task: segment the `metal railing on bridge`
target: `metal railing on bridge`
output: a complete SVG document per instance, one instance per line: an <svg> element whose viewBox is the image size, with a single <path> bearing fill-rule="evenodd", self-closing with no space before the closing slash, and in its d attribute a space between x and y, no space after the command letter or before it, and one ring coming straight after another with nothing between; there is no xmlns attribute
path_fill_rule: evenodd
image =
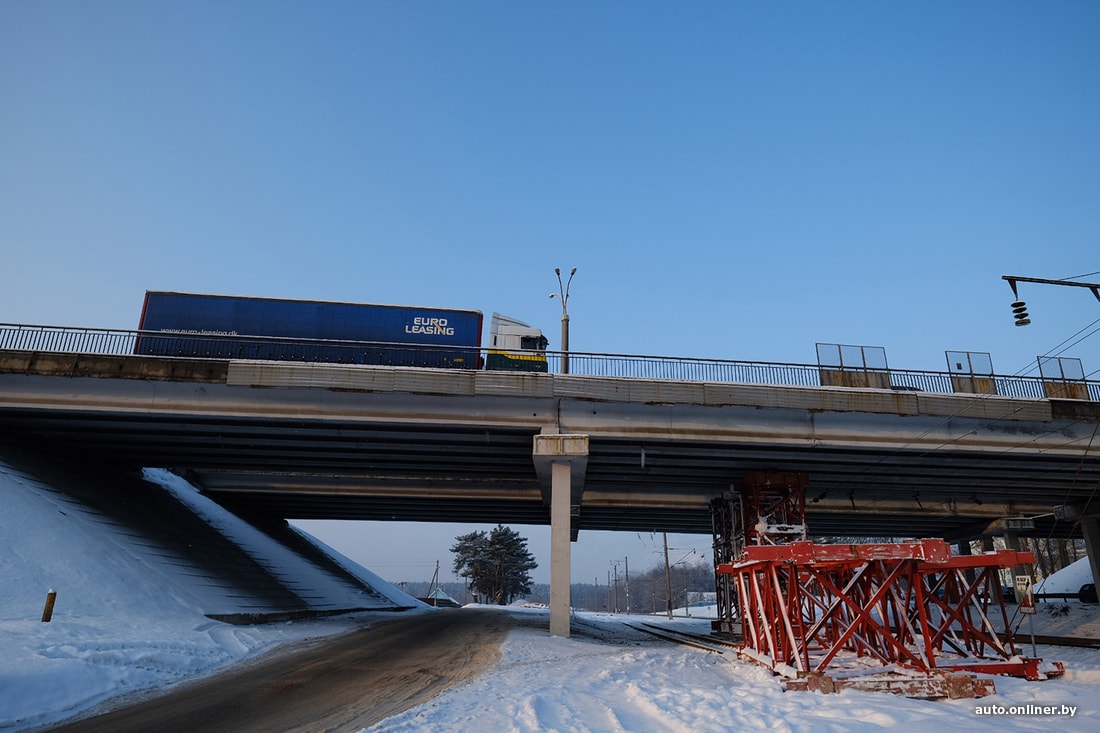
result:
<svg viewBox="0 0 1100 733"><path fill-rule="evenodd" d="M108 329L76 328L27 325L0 324L0 349L71 353L80 353L118 355L133 354L137 332Z"/></svg>
<svg viewBox="0 0 1100 733"><path fill-rule="evenodd" d="M256 353L279 353L281 360L351 364L366 363L417 366L470 366L483 362L488 349L481 349L477 358L453 359L456 351L467 357L476 351L465 347L437 347L409 344L260 337L211 333L167 333L129 330L0 324L0 350L109 355L170 354L186 358L242 359L257 358ZM1063 395L1100 402L1100 381L1083 379L1067 381L1039 377L987 375L981 388L974 388L953 372L890 369L840 370L820 365L810 365L643 355L627 355L569 351L569 375L814 387L834 385L862 386L834 381L836 374L866 374L875 378L864 385L909 392L995 394L1009 397L1037 399ZM549 372L561 371L562 352L546 351ZM369 351L376 359L364 362L363 355Z"/></svg>
<svg viewBox="0 0 1100 733"><path fill-rule="evenodd" d="M570 374L591 376L626 377L667 380L722 382L808 387L837 386L823 384L822 373L833 371L817 365L809 365L670 357L569 352ZM1065 383L1035 377L1017 376L990 376L991 387L981 390L967 388L954 373L889 368L869 371L880 378L881 387L906 392L995 394L1008 397L1041 399L1053 396L1071 396L1059 389ZM1084 389L1091 401L1100 401L1100 381L1086 381L1072 383ZM547 351L551 372L560 370L560 355Z"/></svg>

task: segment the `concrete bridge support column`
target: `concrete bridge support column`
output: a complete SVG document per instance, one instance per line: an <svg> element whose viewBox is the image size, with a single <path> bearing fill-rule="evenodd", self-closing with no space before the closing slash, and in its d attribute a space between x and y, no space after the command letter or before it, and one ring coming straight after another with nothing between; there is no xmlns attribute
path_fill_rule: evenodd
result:
<svg viewBox="0 0 1100 733"><path fill-rule="evenodd" d="M568 463L552 463L551 535L551 582L550 605L550 635L555 636L570 637L571 598L571 525L570 498L571 489L570 468Z"/></svg>
<svg viewBox="0 0 1100 733"><path fill-rule="evenodd" d="M572 522L574 515L578 514L588 453L588 435L543 434L535 436L533 455L537 474L545 487L548 479L551 526L551 582L550 605L550 635L570 637L571 601L570 597L571 573L571 543L577 536Z"/></svg>
<svg viewBox="0 0 1100 733"><path fill-rule="evenodd" d="M1093 580L1097 588L1100 588L1100 515L1085 515L1081 520L1087 555L1091 569Z"/></svg>

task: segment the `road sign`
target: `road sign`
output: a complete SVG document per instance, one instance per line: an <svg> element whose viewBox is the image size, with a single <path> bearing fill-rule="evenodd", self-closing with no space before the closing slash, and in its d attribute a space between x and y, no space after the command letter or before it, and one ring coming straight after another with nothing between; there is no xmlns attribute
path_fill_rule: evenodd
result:
<svg viewBox="0 0 1100 733"><path fill-rule="evenodd" d="M1015 575L1017 597L1019 600L1019 609L1021 613L1028 614L1035 614L1036 610L1032 588L1032 577L1029 575Z"/></svg>

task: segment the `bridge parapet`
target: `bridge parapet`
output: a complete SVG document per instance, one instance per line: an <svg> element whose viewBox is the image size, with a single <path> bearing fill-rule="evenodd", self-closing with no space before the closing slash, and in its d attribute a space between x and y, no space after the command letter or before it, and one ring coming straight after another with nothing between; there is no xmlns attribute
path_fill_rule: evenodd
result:
<svg viewBox="0 0 1100 733"><path fill-rule="evenodd" d="M630 355L570 351L570 375L556 374L562 380L553 382L561 396L569 396L566 390L584 383L566 381L566 377L593 377L624 378L679 383L730 383L812 387L865 388L901 392L944 394L965 393L1031 399L1055 398L1100 401L1100 381L1068 377L1059 369L1057 375L1047 367L1053 359L1039 358L1042 377L1000 376L983 372L965 373L898 369L890 367L851 370L844 366L837 368L831 366L658 356ZM0 352L7 354L29 353L38 355L55 354L90 356L133 356L137 339L175 338L154 332L9 324L0 324ZM230 339L261 343L275 342L303 347L314 346L320 355L336 343L342 347L379 346L370 342L281 339L203 334L203 340ZM552 373L564 355L560 352L546 352ZM405 350L433 348L403 344L389 344ZM535 390L543 384L536 378L544 375L526 375L534 378L529 383ZM479 378L480 385L487 389L492 381ZM473 375L476 370L454 370ZM124 370L120 376L132 375Z"/></svg>
<svg viewBox="0 0 1100 733"><path fill-rule="evenodd" d="M845 387L820 387L692 381L507 372L477 372L406 367L217 360L165 357L92 355L46 352L0 351L0 374L10 374L224 384L228 386L266 388L315 388L346 392L395 393L481 397L493 396L542 400L560 399L641 405L687 405L718 408L739 407L809 411L813 413L861 412L904 416L942 416L1018 422L1048 422L1059 419L1100 421L1100 402L1046 398L1017 398L1000 395L946 394Z"/></svg>

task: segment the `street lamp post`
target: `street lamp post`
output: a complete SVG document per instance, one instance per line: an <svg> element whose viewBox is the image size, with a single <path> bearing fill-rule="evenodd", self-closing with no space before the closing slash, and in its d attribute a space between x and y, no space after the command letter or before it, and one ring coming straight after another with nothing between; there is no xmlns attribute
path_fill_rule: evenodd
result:
<svg viewBox="0 0 1100 733"><path fill-rule="evenodd" d="M569 374L569 316L567 310L567 303L569 296L569 290L572 279L578 270L575 266L570 273L567 280L563 286L560 268L555 268L555 273L559 283L559 293L552 293L548 296L551 298L559 297L562 305L562 332L561 345L562 357L561 370L563 374Z"/></svg>

